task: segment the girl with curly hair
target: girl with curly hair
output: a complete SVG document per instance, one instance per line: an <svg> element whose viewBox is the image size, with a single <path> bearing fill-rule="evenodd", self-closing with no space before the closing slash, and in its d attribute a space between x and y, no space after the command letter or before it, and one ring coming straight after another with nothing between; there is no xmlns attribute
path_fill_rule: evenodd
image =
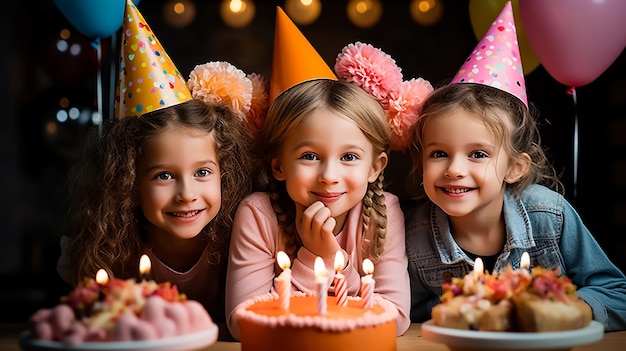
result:
<svg viewBox="0 0 626 351"><path fill-rule="evenodd" d="M226 62L212 62L196 67L187 83L192 98L186 101L139 115L114 119L104 125L102 136L95 128L87 140L82 160L77 164L68 184L70 193L68 219L61 242L62 252L58 265L58 272L72 286L86 276L95 276L97 269L104 268L110 276L125 279L139 277L139 257L145 253L152 261L149 277L157 282L170 282L189 298L201 302L216 322L224 322L224 290L230 235L234 214L241 199L252 191L252 125L245 119L258 112L252 100L265 94L262 76L248 75Z"/></svg>

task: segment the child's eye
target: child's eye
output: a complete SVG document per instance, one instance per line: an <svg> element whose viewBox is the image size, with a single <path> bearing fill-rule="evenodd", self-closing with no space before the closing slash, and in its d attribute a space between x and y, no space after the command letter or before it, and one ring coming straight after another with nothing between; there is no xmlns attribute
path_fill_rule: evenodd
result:
<svg viewBox="0 0 626 351"><path fill-rule="evenodd" d="M155 179L164 180L169 180L173 178L173 177L170 173L164 172L160 172L162 173L158 173L155 177Z"/></svg>
<svg viewBox="0 0 626 351"><path fill-rule="evenodd" d="M436 150L436 151L431 152L430 157L435 158L442 158L447 157L447 153L444 153L446 152L440 150Z"/></svg>
<svg viewBox="0 0 626 351"><path fill-rule="evenodd" d="M201 177L206 177L212 174L213 172L209 169L201 169L196 172L196 176Z"/></svg>
<svg viewBox="0 0 626 351"><path fill-rule="evenodd" d="M473 151L470 155L471 158L488 158L489 156L489 154L483 151Z"/></svg>
<svg viewBox="0 0 626 351"><path fill-rule="evenodd" d="M348 153L344 155L341 158L342 161L355 161L359 159L359 158L356 154L352 153Z"/></svg>
<svg viewBox="0 0 626 351"><path fill-rule="evenodd" d="M318 159L316 155L312 153L306 153L301 156L301 159L311 161L317 160Z"/></svg>

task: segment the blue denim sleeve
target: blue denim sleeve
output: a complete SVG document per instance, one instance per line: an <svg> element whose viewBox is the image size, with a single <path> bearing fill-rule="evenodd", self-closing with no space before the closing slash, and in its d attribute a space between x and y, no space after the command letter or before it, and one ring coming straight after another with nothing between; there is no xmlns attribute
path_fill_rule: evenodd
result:
<svg viewBox="0 0 626 351"><path fill-rule="evenodd" d="M607 332L611 331L626 330L626 276L610 260L599 244L584 224L576 211L569 203L565 203L563 210L563 228L560 246L567 272L566 273L578 287L578 295L592 308L594 320L602 323Z"/></svg>

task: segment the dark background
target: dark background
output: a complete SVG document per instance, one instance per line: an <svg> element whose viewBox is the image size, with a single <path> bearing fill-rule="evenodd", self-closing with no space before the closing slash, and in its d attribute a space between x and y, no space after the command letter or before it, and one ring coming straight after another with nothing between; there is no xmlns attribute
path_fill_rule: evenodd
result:
<svg viewBox="0 0 626 351"><path fill-rule="evenodd" d="M69 289L55 273L60 219L59 205L63 198L62 187L69 166L75 161L86 131L92 124L76 120L57 124L55 117L61 97L67 97L72 105L88 112L97 108L97 86L103 87L103 118L109 118L112 77L115 82L115 63L117 59L117 34L102 40L100 61L90 39L75 30L50 0L6 2L0 14L0 43L3 49L0 58L0 166L3 172L2 207L0 211L0 321L23 322L38 308L54 305ZM597 80L577 89L577 102L567 92L568 87L556 82L541 65L526 76L529 101L538 107L545 147L566 188L566 197L575 205L584 221L609 256L622 270L626 270L626 137L626 55L624 51ZM381 22L370 29L359 29L348 21L346 14L347 1L322 0L322 13L316 22L300 29L332 68L336 56L345 45L357 41L369 43L391 55L402 69L405 79L422 77L437 85L447 82L456 72L477 42L472 30L467 0L443 0L445 14L437 25L425 27L413 22L408 13L409 0L385 2ZM219 16L219 0L196 0L197 18L191 25L183 29L170 28L162 19L161 10L164 0L142 0L138 7L163 46L185 77L198 64L221 60L229 61L247 73L255 72L270 77L275 8L284 1L256 1L257 15L248 27L235 29L225 26ZM387 178L390 182L390 190L405 199L403 180L411 161L406 154L392 153ZM73 30L68 42L82 46L81 54L74 56L56 50L55 45L62 27ZM574 152L574 122L577 118L580 126L579 153ZM577 184L573 183L573 161L576 156L580 165Z"/></svg>

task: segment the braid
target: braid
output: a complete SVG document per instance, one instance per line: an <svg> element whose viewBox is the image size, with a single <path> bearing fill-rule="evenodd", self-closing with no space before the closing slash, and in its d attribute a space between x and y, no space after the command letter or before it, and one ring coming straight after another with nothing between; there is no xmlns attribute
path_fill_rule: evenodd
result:
<svg viewBox="0 0 626 351"><path fill-rule="evenodd" d="M384 174L381 173L376 181L368 185L368 189L363 200L363 221L365 232L369 231L372 221L377 224L374 235L374 244L373 248L369 249L367 253L371 254L374 258L378 258L383 253L386 236L387 218L385 200L383 189Z"/></svg>
<svg viewBox="0 0 626 351"><path fill-rule="evenodd" d="M270 201L277 216L279 235L283 240L285 247L285 252L292 258L296 256L298 250L302 245L301 240L295 229L295 210L290 198L284 194L286 191L279 188L279 183L272 181L269 185L269 189Z"/></svg>

